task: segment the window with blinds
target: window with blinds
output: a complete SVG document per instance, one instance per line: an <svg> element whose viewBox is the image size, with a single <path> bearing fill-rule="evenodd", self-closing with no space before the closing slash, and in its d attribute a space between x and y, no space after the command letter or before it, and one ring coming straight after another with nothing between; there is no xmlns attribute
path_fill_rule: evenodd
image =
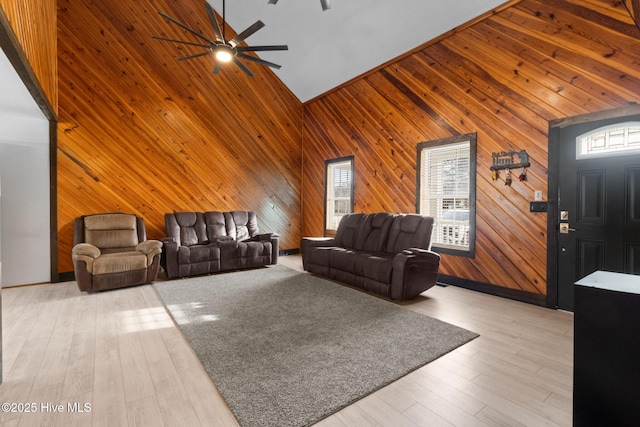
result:
<svg viewBox="0 0 640 427"><path fill-rule="evenodd" d="M353 174L353 157L335 159L326 161L326 186L325 209L325 234L330 235L334 234L342 217L346 214L353 212L353 193L354 189Z"/></svg>
<svg viewBox="0 0 640 427"><path fill-rule="evenodd" d="M418 144L418 180L417 211L421 214L433 217L435 222L432 238L432 245L449 253L473 255L475 235L475 134L471 134Z"/></svg>

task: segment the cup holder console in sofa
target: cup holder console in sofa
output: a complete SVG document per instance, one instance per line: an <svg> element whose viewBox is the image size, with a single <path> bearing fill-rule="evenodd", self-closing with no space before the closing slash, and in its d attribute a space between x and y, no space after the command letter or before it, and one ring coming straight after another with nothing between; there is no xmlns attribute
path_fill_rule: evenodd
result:
<svg viewBox="0 0 640 427"><path fill-rule="evenodd" d="M436 283L441 256L431 250L431 235L434 223L434 218L415 214L393 214L384 212L368 214L356 213L345 215L340 221L335 238L317 238L303 237L301 244L303 266L306 271L332 279L396 300L410 299L430 288Z"/></svg>

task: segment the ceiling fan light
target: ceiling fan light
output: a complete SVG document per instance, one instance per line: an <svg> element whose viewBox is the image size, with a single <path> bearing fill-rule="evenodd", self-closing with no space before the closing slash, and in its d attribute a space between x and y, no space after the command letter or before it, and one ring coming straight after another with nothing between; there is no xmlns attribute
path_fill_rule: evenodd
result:
<svg viewBox="0 0 640 427"><path fill-rule="evenodd" d="M230 47L223 45L222 45L215 48L215 59L221 62L230 62L234 56L233 51Z"/></svg>

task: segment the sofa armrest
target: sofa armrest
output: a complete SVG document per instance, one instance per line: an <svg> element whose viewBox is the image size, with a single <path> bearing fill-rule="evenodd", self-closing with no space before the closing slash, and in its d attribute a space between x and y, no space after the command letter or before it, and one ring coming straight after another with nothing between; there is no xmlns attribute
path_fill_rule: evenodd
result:
<svg viewBox="0 0 640 427"><path fill-rule="evenodd" d="M249 238L244 240L245 241L270 241L272 237L273 233L261 233L253 236Z"/></svg>
<svg viewBox="0 0 640 427"><path fill-rule="evenodd" d="M162 242L158 240L146 240L136 245L135 250L136 250L145 254L147 258L147 268L153 264L155 258L159 256L162 252Z"/></svg>
<svg viewBox="0 0 640 427"><path fill-rule="evenodd" d="M160 239L160 240L163 245L166 244L171 243L175 243L176 241L174 237L164 237Z"/></svg>
<svg viewBox="0 0 640 427"><path fill-rule="evenodd" d="M319 247L328 247L335 246L335 239L327 237L303 237L301 241L301 249L304 253L304 248Z"/></svg>
<svg viewBox="0 0 640 427"><path fill-rule="evenodd" d="M437 280L440 261L440 255L432 251L419 248L409 248L395 255L393 259L393 266L391 288L391 299L396 300L403 300L412 298L425 291L435 285Z"/></svg>
<svg viewBox="0 0 640 427"><path fill-rule="evenodd" d="M93 261L101 255L100 249L93 245L86 243L78 243L72 249L72 262L73 260L75 274L78 281L80 283L80 277L86 276L84 281L88 280L89 284L86 286L90 286L91 277L90 277L93 271ZM85 288L80 290L86 290Z"/></svg>
<svg viewBox="0 0 640 427"><path fill-rule="evenodd" d="M161 239L162 245L161 264L166 273L168 278L174 278L179 276L178 261L178 247L177 243L174 238L170 237L166 237Z"/></svg>
<svg viewBox="0 0 640 427"><path fill-rule="evenodd" d="M72 252L72 256L79 256L88 257L94 259L100 256L101 252L99 248L95 246L88 243L79 243L73 247Z"/></svg>
<svg viewBox="0 0 640 427"><path fill-rule="evenodd" d="M161 253L162 247L162 242L157 240L147 240L139 243L140 244L136 245L135 250L148 254L154 252L157 254Z"/></svg>
<svg viewBox="0 0 640 427"><path fill-rule="evenodd" d="M326 237L302 237L300 245L303 267L306 271L308 271L306 266L309 260L311 249L319 247L330 247L335 246L335 239Z"/></svg>
<svg viewBox="0 0 640 427"><path fill-rule="evenodd" d="M271 265L276 265L278 261L279 251L279 235L274 233L269 233L269 240L270 240L272 244Z"/></svg>

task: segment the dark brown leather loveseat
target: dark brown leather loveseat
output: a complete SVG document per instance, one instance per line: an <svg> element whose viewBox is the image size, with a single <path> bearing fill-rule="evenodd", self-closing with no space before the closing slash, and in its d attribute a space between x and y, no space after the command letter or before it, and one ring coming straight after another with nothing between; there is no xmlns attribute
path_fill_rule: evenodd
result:
<svg viewBox="0 0 640 427"><path fill-rule="evenodd" d="M409 299L432 287L436 283L441 256L430 250L434 218L415 214L394 214L383 212L370 214L356 213L345 215L341 220L335 238L317 238L303 237L301 244L303 266L306 271L332 279L396 300Z"/></svg>
<svg viewBox="0 0 640 427"><path fill-rule="evenodd" d="M177 212L164 215L167 237L162 239L163 245L162 265L168 278L185 277L238 269L264 266L277 263L279 247L279 237L272 233L260 233L255 213L251 211L211 212Z"/></svg>

